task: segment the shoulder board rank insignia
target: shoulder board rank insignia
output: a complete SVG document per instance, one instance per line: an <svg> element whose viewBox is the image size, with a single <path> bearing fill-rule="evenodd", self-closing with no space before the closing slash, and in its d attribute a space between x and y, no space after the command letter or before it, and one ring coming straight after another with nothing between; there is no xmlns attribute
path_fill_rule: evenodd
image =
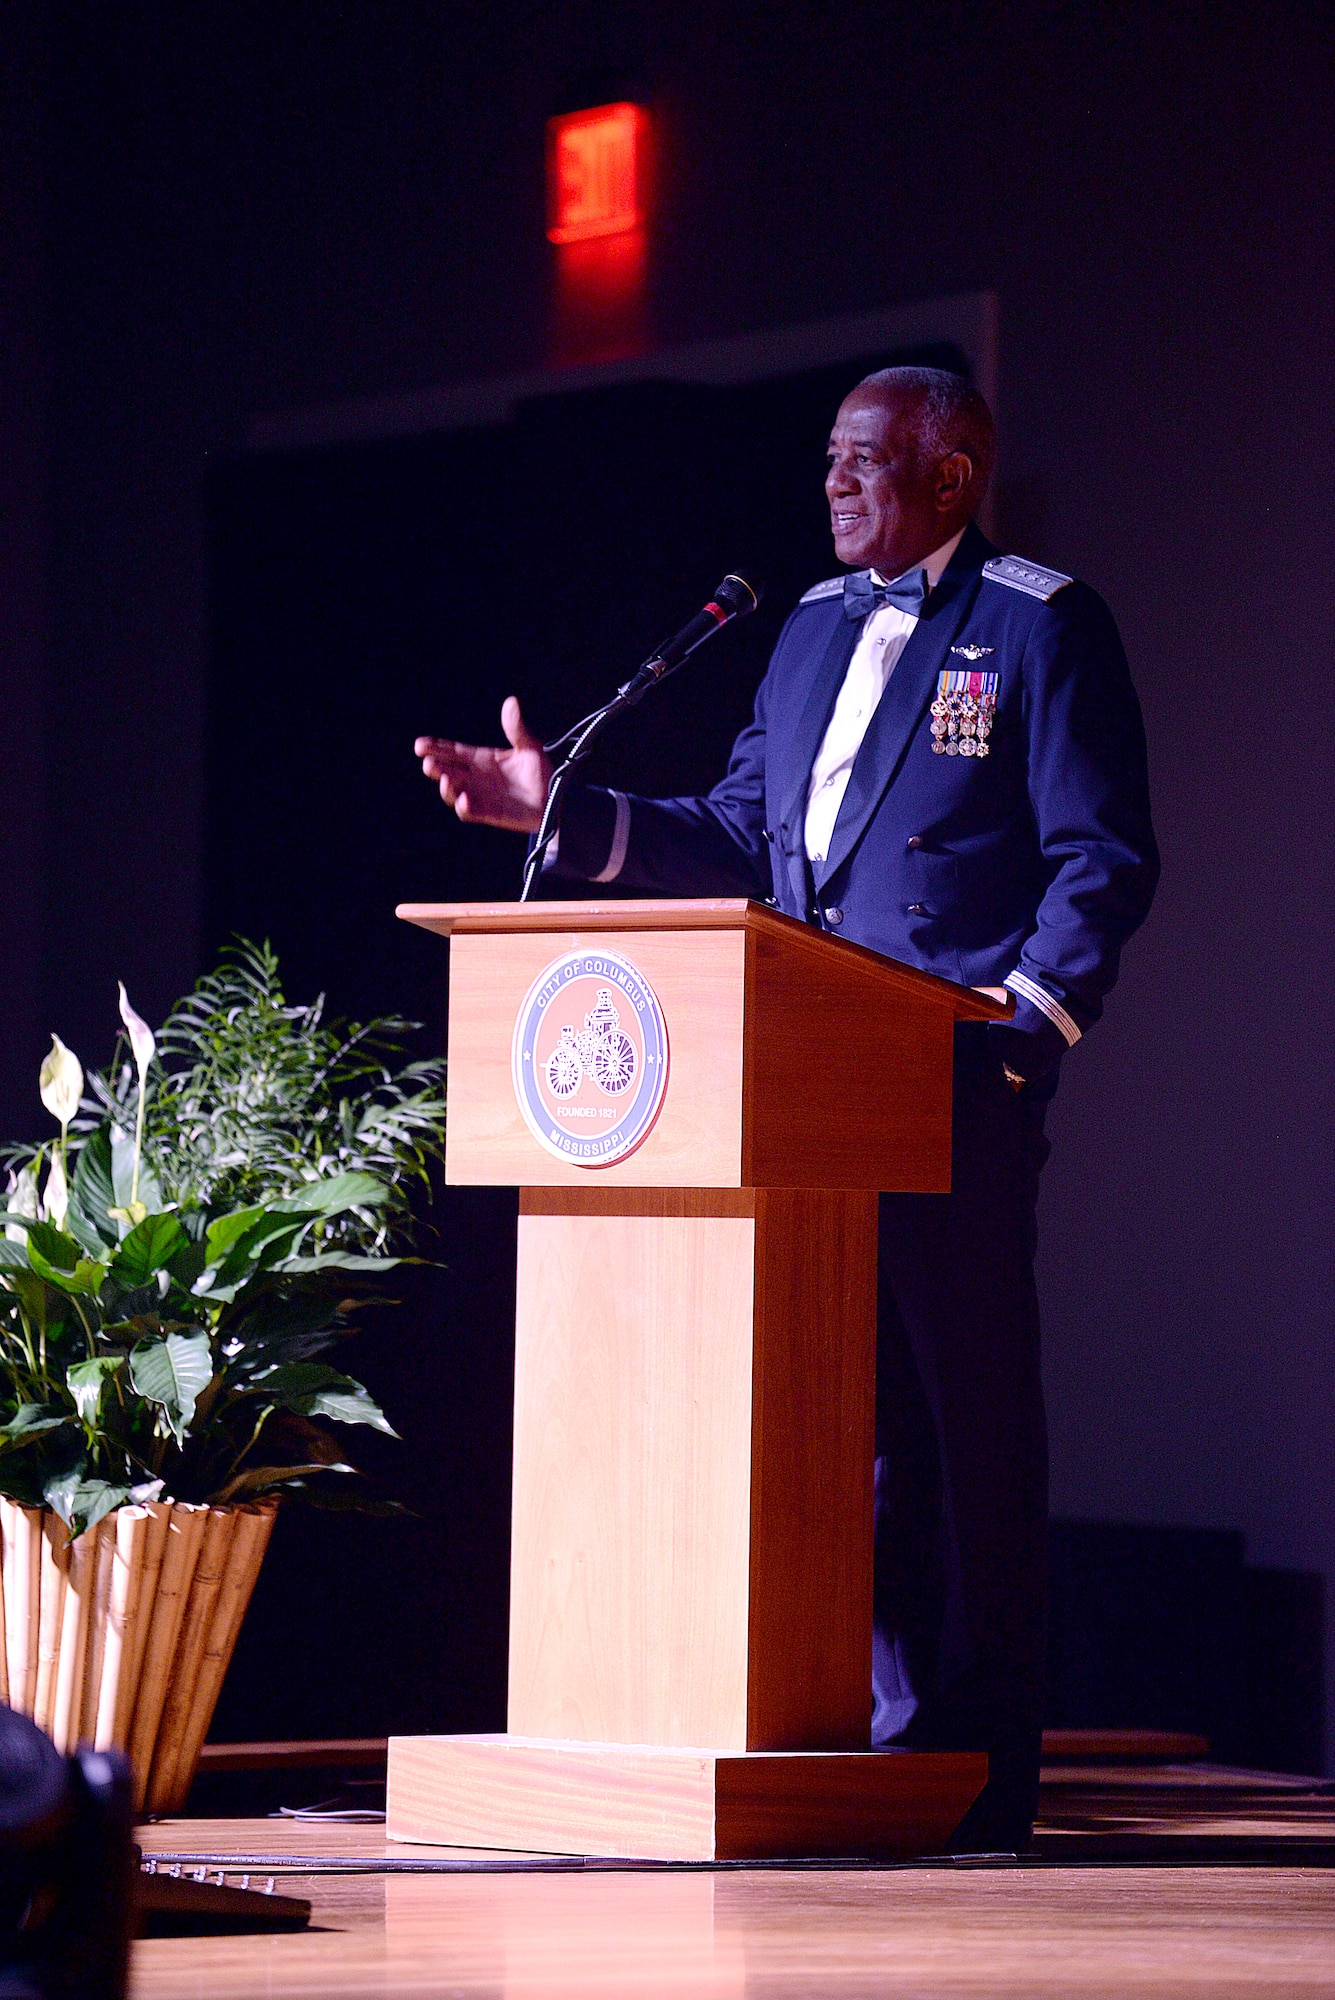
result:
<svg viewBox="0 0 1335 2000"><path fill-rule="evenodd" d="M842 599L844 584L844 576L838 576L818 583L806 591L799 601L799 605L806 605L838 596Z"/></svg>
<svg viewBox="0 0 1335 2000"><path fill-rule="evenodd" d="M1011 555L1005 555L988 561L983 567L982 575L987 579L1013 588L1044 601L1048 601L1073 580L1070 576Z"/></svg>

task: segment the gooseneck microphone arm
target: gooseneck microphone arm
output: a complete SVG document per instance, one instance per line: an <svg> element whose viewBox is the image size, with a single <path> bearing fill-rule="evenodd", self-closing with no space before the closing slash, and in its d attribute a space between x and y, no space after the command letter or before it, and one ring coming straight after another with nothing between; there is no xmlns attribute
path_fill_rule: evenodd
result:
<svg viewBox="0 0 1335 2000"><path fill-rule="evenodd" d="M614 718L640 702L646 693L678 668L699 646L733 620L748 615L758 606L764 587L731 573L725 577L712 598L690 622L650 655L608 703L591 713L543 749L547 755L564 750L564 760L551 772L543 815L526 860L520 901L530 901L547 851L559 828L564 789L573 771L587 758L600 734Z"/></svg>

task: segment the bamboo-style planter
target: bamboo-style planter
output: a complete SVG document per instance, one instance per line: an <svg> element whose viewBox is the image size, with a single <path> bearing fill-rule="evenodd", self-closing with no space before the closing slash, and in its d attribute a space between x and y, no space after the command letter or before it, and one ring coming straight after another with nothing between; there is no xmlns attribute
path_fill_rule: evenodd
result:
<svg viewBox="0 0 1335 2000"><path fill-rule="evenodd" d="M63 1752L82 1744L128 1752L132 1767L136 1810L154 1813L179 1812L185 1803L276 1516L276 1501L221 1507L165 1502L121 1507L73 1542L57 1514L0 1500L0 1700L34 1719Z"/></svg>

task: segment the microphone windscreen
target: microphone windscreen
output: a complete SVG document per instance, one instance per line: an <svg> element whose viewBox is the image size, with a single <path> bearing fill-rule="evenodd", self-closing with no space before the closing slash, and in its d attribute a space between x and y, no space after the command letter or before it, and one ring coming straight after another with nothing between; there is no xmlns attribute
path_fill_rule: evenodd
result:
<svg viewBox="0 0 1335 2000"><path fill-rule="evenodd" d="M757 579L749 581L734 573L728 573L714 593L715 601L728 610L732 616L741 617L748 615L756 609L764 593L764 584Z"/></svg>

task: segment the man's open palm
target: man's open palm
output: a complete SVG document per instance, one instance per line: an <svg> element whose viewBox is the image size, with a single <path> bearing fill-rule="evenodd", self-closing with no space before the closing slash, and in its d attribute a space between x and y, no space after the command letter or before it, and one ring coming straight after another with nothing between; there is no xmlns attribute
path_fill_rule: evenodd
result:
<svg viewBox="0 0 1335 2000"><path fill-rule="evenodd" d="M421 760L425 775L438 782L442 798L464 821L475 821L522 832L535 832L540 824L552 767L539 741L525 725L517 698L509 696L502 706L501 723L510 748L499 750L425 735L415 740L415 753Z"/></svg>

